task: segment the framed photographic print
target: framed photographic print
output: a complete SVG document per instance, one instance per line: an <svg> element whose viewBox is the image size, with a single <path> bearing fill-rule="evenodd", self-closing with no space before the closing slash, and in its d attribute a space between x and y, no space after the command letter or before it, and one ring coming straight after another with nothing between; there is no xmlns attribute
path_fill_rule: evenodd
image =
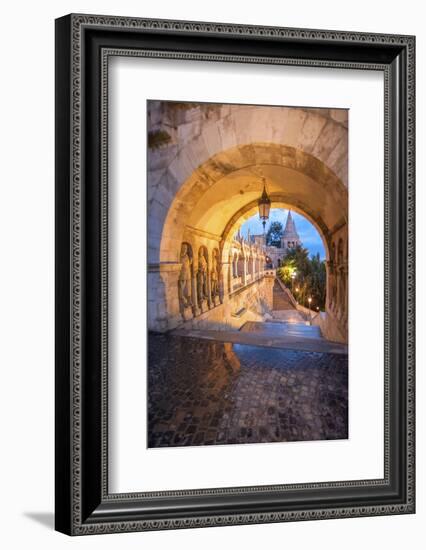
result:
<svg viewBox="0 0 426 550"><path fill-rule="evenodd" d="M414 503L414 37L71 14L56 21L56 529L71 535L413 513Z"/></svg>

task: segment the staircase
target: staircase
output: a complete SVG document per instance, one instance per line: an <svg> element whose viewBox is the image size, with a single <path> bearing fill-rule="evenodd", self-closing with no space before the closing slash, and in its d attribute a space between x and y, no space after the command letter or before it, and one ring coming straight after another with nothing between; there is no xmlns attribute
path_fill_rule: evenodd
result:
<svg viewBox="0 0 426 550"><path fill-rule="evenodd" d="M304 324L305 320L303 316L295 307L291 302L290 299L277 280L275 280L273 291L273 307L272 316L274 320L280 321L293 324Z"/></svg>
<svg viewBox="0 0 426 550"><path fill-rule="evenodd" d="M248 321L238 331L232 330L218 330L200 329L192 330L176 329L172 333L180 336L239 344L286 349L310 352L317 352L339 354L348 354L347 345L329 341L323 338L319 326L313 326L307 323L303 315L296 309L287 293L283 289L278 281L275 281L273 289L273 303L272 320L264 322Z"/></svg>
<svg viewBox="0 0 426 550"><path fill-rule="evenodd" d="M279 310L277 311L288 310L293 310L295 309L288 296L281 286L277 280L275 280L273 288L273 310Z"/></svg>

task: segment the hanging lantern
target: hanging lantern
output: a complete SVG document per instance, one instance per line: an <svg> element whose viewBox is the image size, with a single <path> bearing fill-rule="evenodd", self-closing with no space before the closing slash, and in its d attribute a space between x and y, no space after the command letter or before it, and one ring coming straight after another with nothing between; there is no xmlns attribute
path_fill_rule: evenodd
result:
<svg viewBox="0 0 426 550"><path fill-rule="evenodd" d="M258 200L259 216L262 221L263 227L265 231L265 228L266 222L269 218L270 209L271 205L271 201L266 191L265 180L263 179L264 186L263 188L263 192L260 199Z"/></svg>

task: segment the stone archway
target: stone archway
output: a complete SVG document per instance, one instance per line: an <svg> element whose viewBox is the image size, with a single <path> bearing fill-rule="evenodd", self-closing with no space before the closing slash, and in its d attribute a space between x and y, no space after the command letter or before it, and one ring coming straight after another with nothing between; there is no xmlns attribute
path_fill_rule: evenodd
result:
<svg viewBox="0 0 426 550"><path fill-rule="evenodd" d="M269 196L277 196L277 201L284 203L307 216L322 232L324 236L331 235L336 227L347 224L348 217L347 190L342 181L322 162L308 153L288 146L271 143L242 145L217 154L195 170L186 181L182 183L165 213L161 233L151 239L160 262L176 262L176 248L181 241L186 228L191 227L213 235L220 239L227 224L238 212L251 209L258 199L262 188L262 178L266 179Z"/></svg>
<svg viewBox="0 0 426 550"><path fill-rule="evenodd" d="M274 193L269 196L271 200L271 208L280 208L288 210L292 210L300 214L310 221L317 230L320 237L323 243L327 262L330 258L329 247L331 246L332 236L324 222L320 219L315 218L313 214L304 210L295 204L290 202L288 198L284 194ZM222 234L223 252L223 257L226 258L226 253L229 248L232 237L244 223L258 213L257 199L245 205L241 209L236 212L228 222Z"/></svg>
<svg viewBox="0 0 426 550"><path fill-rule="evenodd" d="M340 241L347 242L348 207L346 165L340 158L347 158L347 129L331 117L323 117L313 110L280 108L283 115L292 125L278 128L270 109L265 107L263 124L242 118L243 107L231 105L232 117L214 118L216 133L213 132L213 122L203 120L203 129L176 136L176 144L182 145L179 149L171 143L166 148L150 152L148 177L149 203L148 237L149 288L158 289L148 300L148 317L149 327L156 330L169 330L182 322L176 288L181 266L179 255L183 241L196 250L205 246L208 264L212 263L214 250L220 250L219 284L221 291L221 304L225 303L234 279L231 264L235 255L249 258L253 252L243 243L232 244L232 237L243 222L256 212L258 200L264 179L274 206L282 206L300 212L314 224L323 239L327 257L327 313L331 319L335 319L343 334L347 329L347 282L347 245L342 248L345 252L339 261L330 252ZM268 133L269 141L248 141L255 136L266 138ZM198 269L196 256L194 255L194 274ZM232 130L232 123L239 124L238 131ZM259 276L262 277L262 260L260 260ZM197 117L192 115L192 125L196 125ZM226 130L225 119L230 125ZM335 139L340 136L342 143Z"/></svg>

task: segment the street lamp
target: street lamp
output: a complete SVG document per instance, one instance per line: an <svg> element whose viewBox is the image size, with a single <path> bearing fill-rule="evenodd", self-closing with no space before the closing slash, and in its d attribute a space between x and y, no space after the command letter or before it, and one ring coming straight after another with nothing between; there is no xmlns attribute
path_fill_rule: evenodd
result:
<svg viewBox="0 0 426 550"><path fill-rule="evenodd" d="M299 300L299 287L296 287L295 291L297 296L296 301L297 303Z"/></svg>
<svg viewBox="0 0 426 550"><path fill-rule="evenodd" d="M258 201L259 216L262 221L264 231L265 233L265 228L266 222L269 218L269 216L271 205L271 201L266 191L266 186L264 177L262 178L263 184L263 192L260 199Z"/></svg>
<svg viewBox="0 0 426 550"><path fill-rule="evenodd" d="M296 277L297 272L296 271L295 269L291 274L292 284L292 292L294 295L294 281Z"/></svg>
<svg viewBox="0 0 426 550"><path fill-rule="evenodd" d="M309 320L311 324L311 318L312 320L311 313L311 306L312 298L310 297L308 298L309 310Z"/></svg>

